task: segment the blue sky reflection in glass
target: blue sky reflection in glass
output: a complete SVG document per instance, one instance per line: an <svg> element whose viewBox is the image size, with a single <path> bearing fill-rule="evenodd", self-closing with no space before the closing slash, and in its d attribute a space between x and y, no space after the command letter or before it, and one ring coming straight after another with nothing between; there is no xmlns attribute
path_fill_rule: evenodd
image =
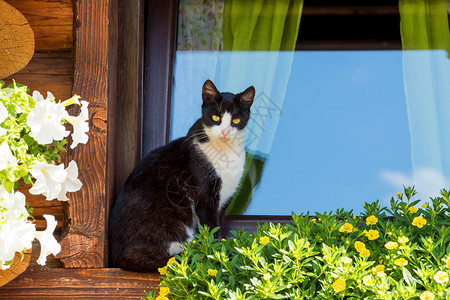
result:
<svg viewBox="0 0 450 300"><path fill-rule="evenodd" d="M426 159L417 167L417 155L426 156L427 154L412 155L411 132L414 122L414 107L405 96L402 51L298 51L293 53L273 52L199 52L177 52L173 100L171 138L183 137L189 128L200 115L201 95L201 86L206 79L212 79L220 91L239 92L251 85L255 86L257 94L255 106L246 139L247 151L261 155L267 159L261 181L245 213L249 215L288 215L292 212L322 212L341 208L354 209L356 213L362 212L362 203L380 199L383 205L405 185L416 185L423 199L433 196L437 196L440 188L448 187L450 174L450 154L441 153L443 164L440 168ZM261 78L269 74L259 71L254 77L248 68L270 65L271 59L277 62L270 72L282 74L286 61L291 66L286 87L276 81L278 77L271 74L270 88ZM449 75L449 62L444 51L432 51L441 64L447 64L443 70ZM438 123L443 132L448 132L450 125L448 121ZM244 61L251 56L253 65L244 66L233 61ZM445 119L438 111L437 119ZM428 55L429 51L422 51L420 55ZM223 70L231 65L236 67Z"/></svg>

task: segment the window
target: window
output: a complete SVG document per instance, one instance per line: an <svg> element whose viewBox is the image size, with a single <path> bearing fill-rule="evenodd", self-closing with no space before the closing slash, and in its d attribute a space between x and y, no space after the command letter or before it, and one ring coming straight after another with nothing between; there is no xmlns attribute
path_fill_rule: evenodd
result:
<svg viewBox="0 0 450 300"><path fill-rule="evenodd" d="M256 1L247 6L243 1L181 1L179 5L177 50L175 60L173 93L167 109L170 114L170 140L184 135L200 114L201 86L206 79L212 79L220 91L239 92L253 84L258 91L252 113L252 123L247 126L247 148L252 169L240 197L230 207L231 214L266 215L289 215L291 211L299 212L332 210L343 207L360 212L363 203L380 199L383 204L404 185L415 185L424 200L435 194L442 188L450 184L450 155L446 153L450 128L444 117L450 113L446 100L450 92L443 82L448 82L450 67L448 57L448 16L445 1L435 8L432 21L415 6L412 11L401 1L370 1L362 4L356 1L340 1L340 6L330 1ZM430 23L422 29L412 29L417 17ZM413 39L420 33L429 33L430 44ZM256 31L248 33L249 23ZM238 39L240 33L249 39Z"/></svg>

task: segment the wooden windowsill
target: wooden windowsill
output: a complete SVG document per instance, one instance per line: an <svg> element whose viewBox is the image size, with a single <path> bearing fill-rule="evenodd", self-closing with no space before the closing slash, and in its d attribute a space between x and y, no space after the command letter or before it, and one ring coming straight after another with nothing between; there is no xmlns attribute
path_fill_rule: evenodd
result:
<svg viewBox="0 0 450 300"><path fill-rule="evenodd" d="M150 291L159 286L159 274L153 273L138 273L125 271L117 268L84 269L42 268L29 268L22 274L12 281L0 288L0 299L94 299L139 299L145 295L145 291Z"/></svg>

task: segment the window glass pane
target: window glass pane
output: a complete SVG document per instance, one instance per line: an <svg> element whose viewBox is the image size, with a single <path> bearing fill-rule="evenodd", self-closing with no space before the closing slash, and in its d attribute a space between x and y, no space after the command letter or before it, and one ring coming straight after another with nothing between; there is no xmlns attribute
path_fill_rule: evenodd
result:
<svg viewBox="0 0 450 300"><path fill-rule="evenodd" d="M189 128L201 115L201 89L205 80L211 79L221 92L239 93L252 84L256 90L251 119L246 129L247 162L250 169L238 198L231 205L231 213L257 215L286 215L295 212L334 210L340 208L353 209L357 213L361 212L363 203L379 199L383 205L404 186L415 185L423 199L438 195L440 189L450 186L450 151L450 124L446 116L450 115L450 78L450 66L448 55L448 20L447 30L424 27L424 32L434 32L434 46L419 45L420 40L411 41L416 34L409 24L421 11L415 10L409 15L401 11L403 25L399 27L398 2L390 6L358 8L372 10L365 19L358 15L342 18L339 24L373 21L375 17L392 19L392 28L376 28L377 22L366 28L367 34L360 28L343 36L336 32L331 36L324 35L319 27L333 27L337 18L324 18L328 5L309 7L301 1L281 1L283 5L265 1L256 1L246 5L241 1L181 1L180 6L178 41L175 66L175 81L172 105L171 139L185 136ZM405 51L399 50L401 29L403 38ZM448 13L440 7L441 24ZM321 26L310 26L318 20Z"/></svg>

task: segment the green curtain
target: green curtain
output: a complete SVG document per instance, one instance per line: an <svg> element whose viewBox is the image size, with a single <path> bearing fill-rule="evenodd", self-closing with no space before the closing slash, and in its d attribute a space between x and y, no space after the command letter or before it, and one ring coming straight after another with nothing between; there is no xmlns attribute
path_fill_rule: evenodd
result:
<svg viewBox="0 0 450 300"><path fill-rule="evenodd" d="M263 92L267 95L272 95L277 103L281 107L290 73L292 58L288 60L284 57L279 59L275 56L269 54L269 58L263 68L259 65L255 67L256 56L250 51L280 51L291 52L295 50L303 4L303 0L256 0L252 1L246 0L226 0L224 7L223 32L223 51L248 51L248 59L243 59L231 60L229 70L240 66L243 70L242 77L251 78L257 88L257 96L251 112L258 111L258 92ZM228 208L228 214L243 214L251 199L253 192L261 177L266 160L266 156L258 153L248 153L246 161L245 169L240 189ZM263 133L266 140L273 140L278 120L267 122L271 128ZM236 78L236 73L230 72L234 78L228 78L228 83L234 82L230 86L236 86L236 81L241 80ZM263 88L258 91L258 85Z"/></svg>
<svg viewBox="0 0 450 300"><path fill-rule="evenodd" d="M224 7L223 40L225 51L246 51L250 50L265 51L293 51L295 48L303 5L303 0L243 0L227 0Z"/></svg>
<svg viewBox="0 0 450 300"><path fill-rule="evenodd" d="M399 0L399 8L401 19L400 24L403 50L419 50L444 49L450 52L450 43L448 14L448 10L446 0Z"/></svg>
<svg viewBox="0 0 450 300"><path fill-rule="evenodd" d="M411 146L411 158L414 184L418 190L428 192L418 196L422 199L439 195L439 189L447 185L450 181L450 126L448 120L450 113L450 65L449 54L450 46L448 8L445 0L399 0L399 8L401 20L400 25L403 49L402 55L403 67L403 76Z"/></svg>

